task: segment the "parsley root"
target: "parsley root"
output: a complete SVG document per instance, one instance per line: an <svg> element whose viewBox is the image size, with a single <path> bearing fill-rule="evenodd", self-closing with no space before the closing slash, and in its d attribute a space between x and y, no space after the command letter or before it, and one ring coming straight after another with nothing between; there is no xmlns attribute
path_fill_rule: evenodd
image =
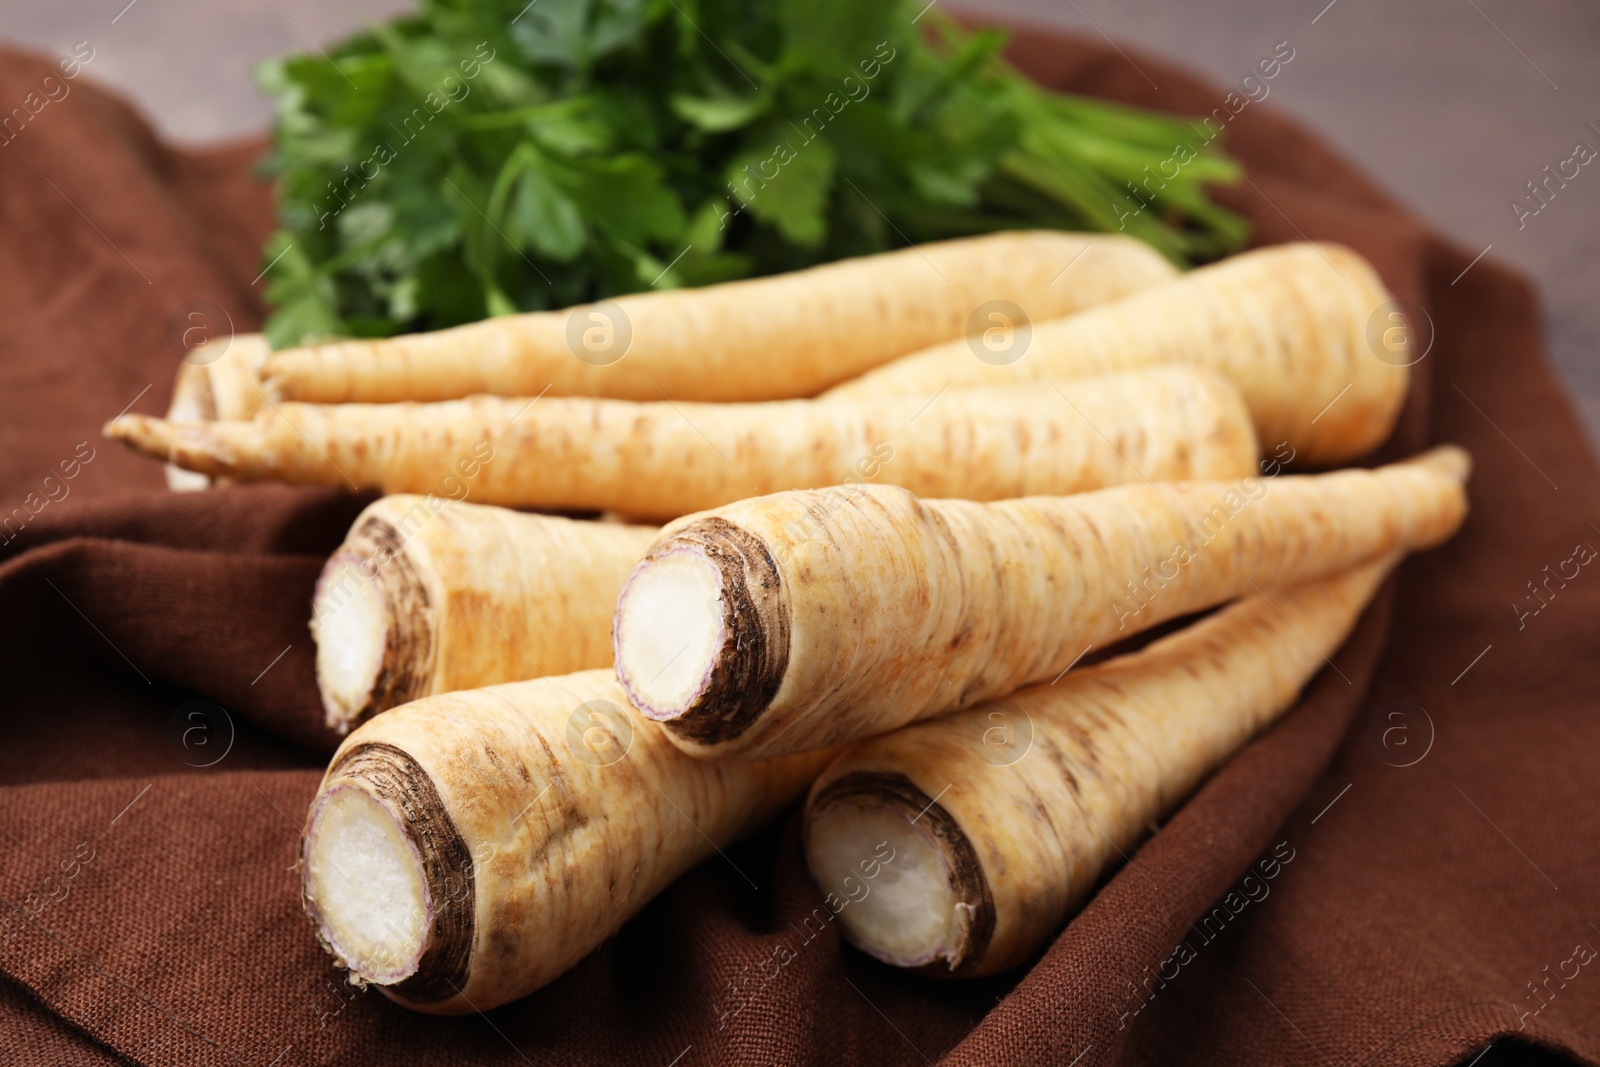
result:
<svg viewBox="0 0 1600 1067"><path fill-rule="evenodd" d="M634 516L673 517L765 493L871 478L931 496L988 499L1031 494L1064 494L1132 480L1239 476L1254 470L1257 444L1239 394L1222 378L1198 368L1166 367L1061 383L1059 388L968 390L935 397L877 397L858 400L723 404L548 398L539 400L487 397L427 404L274 405L249 422L173 423L138 415L121 416L106 431L138 450L205 474L407 492L426 492L456 465L477 502L550 508L613 510Z"/></svg>
<svg viewBox="0 0 1600 1067"><path fill-rule="evenodd" d="M426 695L611 665L610 625L616 596L626 575L656 537L656 529L528 514L430 496L398 495L380 499L364 510L325 567L313 598L312 629L317 645L317 678L329 726L342 734L366 717Z"/></svg>
<svg viewBox="0 0 1600 1067"><path fill-rule="evenodd" d="M1109 868L1237 749L1287 708L1345 638L1397 556L1390 556L1335 576L1267 594L1256 593L1141 650L965 711L863 742L844 751L817 780L808 802L803 829L809 866L821 887L834 891L851 872L863 840L889 842L897 861L841 919L847 936L865 951L891 964L962 976L991 974L1023 962L1038 949Z"/></svg>
<svg viewBox="0 0 1600 1067"><path fill-rule="evenodd" d="M354 731L335 755L309 811L300 855L304 905L325 947L342 965L401 1004L439 1015L486 1010L532 992L574 965L680 874L766 822L797 799L828 758L821 753L766 762L705 762L684 755L631 709L608 671L598 670L425 698L379 716Z"/></svg>
<svg viewBox="0 0 1600 1067"><path fill-rule="evenodd" d="M1251 591L1308 581L1391 552L1431 546L1449 538L1465 516L1468 457L1458 448L1443 447L1386 468L1238 481L1126 485L1070 497L1037 497L991 503L920 499L902 489L877 486L775 494L687 517L669 526L622 587L613 631L617 675L634 706L664 725L675 742L696 755L756 758L847 742L1001 695L1062 673L1086 650Z"/></svg>
<svg viewBox="0 0 1600 1067"><path fill-rule="evenodd" d="M1393 299L1365 259L1341 245L1300 243L1259 249L1195 270L1174 281L1056 321L1035 323L1029 347L1017 361L1001 366L979 361L965 343L946 343L906 357L838 387L829 395L850 396L903 393L925 396L948 385L998 385L1107 372L1152 363L1193 363L1210 367L1232 380L1243 394L1264 445L1285 441L1312 463L1331 465L1367 453L1388 437L1406 393L1409 373L1404 364L1421 357L1404 349L1423 340L1399 312L1385 316Z"/></svg>
<svg viewBox="0 0 1600 1067"><path fill-rule="evenodd" d="M756 401L807 397L890 359L963 334L979 304L998 299L1012 301L1038 320L1067 314L1175 277L1175 271L1153 248L1127 237L1029 230L952 240L826 264L791 273L691 289L618 296L613 303L495 318L446 330L372 341L349 341L275 353L266 363L266 381L285 399L319 402L434 401L487 393L509 396L602 396L636 400ZM1084 260L1068 275L1062 273L1081 256Z"/></svg>

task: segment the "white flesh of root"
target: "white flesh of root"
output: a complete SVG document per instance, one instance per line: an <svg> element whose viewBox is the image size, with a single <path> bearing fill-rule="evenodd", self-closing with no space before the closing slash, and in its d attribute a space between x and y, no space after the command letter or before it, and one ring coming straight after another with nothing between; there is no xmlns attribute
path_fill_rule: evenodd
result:
<svg viewBox="0 0 1600 1067"><path fill-rule="evenodd" d="M365 578L354 564L332 569L318 586L313 606L313 628L316 646L316 672L330 722L344 723L347 730L367 706L375 689L389 637L389 616L378 584Z"/></svg>
<svg viewBox="0 0 1600 1067"><path fill-rule="evenodd" d="M415 971L423 949L429 905L422 859L398 820L387 807L359 787L339 785L324 794L313 813L306 832L306 889L324 941L355 975L383 986L401 981Z"/></svg>
<svg viewBox="0 0 1600 1067"><path fill-rule="evenodd" d="M944 854L931 834L894 808L840 801L818 811L807 831L808 864L821 888L846 902L838 916L853 944L881 960L902 967L920 966L948 956L961 931L964 905L958 900ZM892 860L881 865L872 880L863 879L861 862L873 858L885 842L892 850Z"/></svg>
<svg viewBox="0 0 1600 1067"><path fill-rule="evenodd" d="M698 551L683 548L646 561L633 573L619 597L615 655L619 679L635 705L649 718L667 721L684 713L705 692L725 639L721 579L715 566Z"/></svg>

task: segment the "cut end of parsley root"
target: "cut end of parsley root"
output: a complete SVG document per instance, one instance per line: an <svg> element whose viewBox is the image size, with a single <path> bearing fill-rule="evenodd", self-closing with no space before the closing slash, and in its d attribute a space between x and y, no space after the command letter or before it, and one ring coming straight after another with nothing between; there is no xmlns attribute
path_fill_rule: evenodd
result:
<svg viewBox="0 0 1600 1067"><path fill-rule="evenodd" d="M423 860L400 818L376 797L356 785L341 785L323 794L310 815L304 843L304 890L321 938L338 959L360 978L383 986L401 981L416 971L426 940L429 904Z"/></svg>
<svg viewBox="0 0 1600 1067"><path fill-rule="evenodd" d="M863 793L818 809L807 826L807 853L809 868L820 887L848 902L837 915L849 939L869 954L896 966L920 966L952 957L963 935L967 908L956 891L952 860L928 823L900 807ZM869 888L860 869L862 861L887 854L893 861L881 865Z"/></svg>
<svg viewBox="0 0 1600 1067"><path fill-rule="evenodd" d="M659 555L637 568L619 597L615 624L618 676L631 701L649 718L660 721L677 718L696 705L711 684L717 664L729 655L734 638L724 625L722 576L717 564L693 548L682 548Z"/></svg>

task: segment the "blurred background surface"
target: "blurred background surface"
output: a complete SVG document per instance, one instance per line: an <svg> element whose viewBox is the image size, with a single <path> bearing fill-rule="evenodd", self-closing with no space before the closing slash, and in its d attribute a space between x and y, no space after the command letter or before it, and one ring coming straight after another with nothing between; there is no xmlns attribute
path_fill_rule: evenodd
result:
<svg viewBox="0 0 1600 1067"><path fill-rule="evenodd" d="M1175 59L1223 84L1235 82L1282 40L1297 50L1293 65L1271 83L1270 105L1286 109L1327 137L1427 220L1466 248L1517 266L1538 280L1544 302L1549 351L1570 387L1593 441L1600 445L1600 160L1582 168L1537 215L1518 220L1509 203L1545 170L1569 159L1580 142L1600 151L1600 6L1586 0L1409 0L1404 5L1352 0L964 0L952 10L981 19L1058 27L1121 45L1135 67L1140 52ZM84 75L124 93L170 140L199 145L259 133L270 122L270 106L254 87L249 67L264 56L316 48L364 25L411 8L409 0L5 0L0 7L0 39L59 56L86 40L96 52Z"/></svg>

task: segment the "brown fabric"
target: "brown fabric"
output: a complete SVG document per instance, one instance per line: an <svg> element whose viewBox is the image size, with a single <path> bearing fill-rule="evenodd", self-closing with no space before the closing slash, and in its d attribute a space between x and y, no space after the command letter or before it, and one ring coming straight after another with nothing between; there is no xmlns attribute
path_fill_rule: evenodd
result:
<svg viewBox="0 0 1600 1067"><path fill-rule="evenodd" d="M306 621L313 575L362 502L327 492L262 488L180 497L162 492L159 468L105 445L97 427L121 409L164 410L175 365L165 325L188 300L223 304L242 330L260 321L257 248L271 222L268 196L246 173L256 145L200 154L166 149L121 105L79 80L0 151L0 518L22 506L27 527L0 548L0 658L5 694L0 773L0 1060L31 1064L641 1063L1300 1063L1449 1064L1506 1035L1600 1065L1600 969L1571 964L1575 945L1600 945L1593 758L1600 748L1595 659L1600 578L1581 570L1520 625L1511 606L1584 543L1600 546L1597 468L1541 353L1529 286L1495 264L1439 240L1308 133L1257 103L1228 124L1251 181L1223 195L1254 220L1261 244L1310 237L1345 241L1371 258L1397 293L1428 307L1438 331L1391 454L1439 439L1464 443L1476 456L1472 519L1450 546L1409 562L1296 710L1223 769L1109 881L1033 966L992 980L947 984L894 972L841 947L833 930L807 944L796 928L822 897L802 872L794 818L729 853L756 889L719 858L692 871L569 974L538 994L480 1017L430 1019L343 986L298 912L293 866L298 829L332 740L319 726ZM1178 111L1211 112L1226 93L1139 56L1156 89L1116 51L1034 33L1014 51L1022 65L1052 84ZM0 106L22 101L47 71L37 57L0 54ZM32 510L81 441L94 451L62 500ZM1270 881L1241 881L1273 856L1283 859ZM796 957L776 973L762 964L782 945ZM191 719L198 697L222 706ZM1502 1044L1482 1064L1510 1062Z"/></svg>

